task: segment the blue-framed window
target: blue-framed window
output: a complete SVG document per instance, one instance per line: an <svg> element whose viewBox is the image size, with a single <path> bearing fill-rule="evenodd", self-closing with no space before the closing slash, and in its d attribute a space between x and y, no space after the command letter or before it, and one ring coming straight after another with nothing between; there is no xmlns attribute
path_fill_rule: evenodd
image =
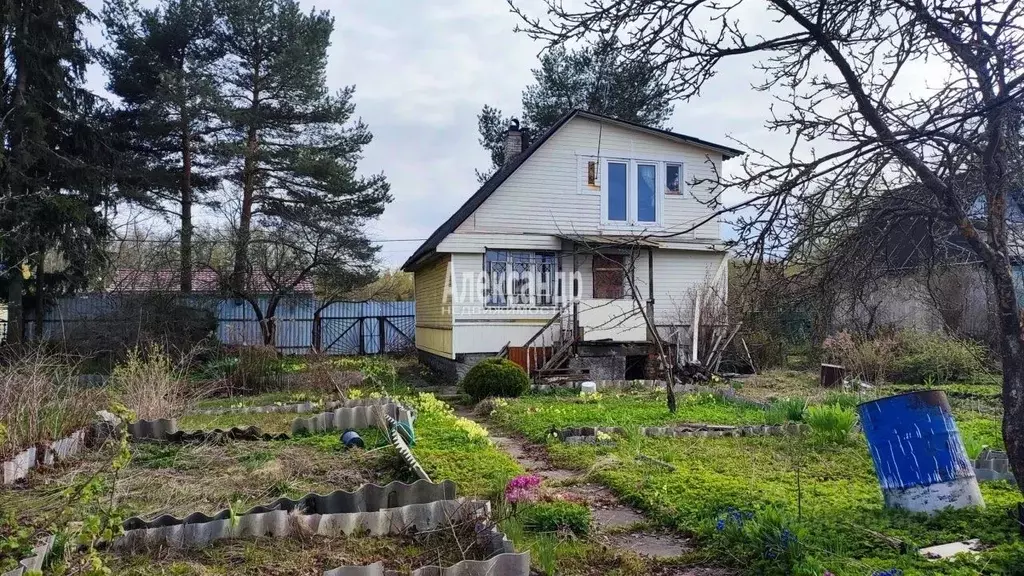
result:
<svg viewBox="0 0 1024 576"><path fill-rule="evenodd" d="M607 165L608 177L607 192L608 196L606 217L608 221L617 222L627 222L628 214L628 164L624 162L617 162L609 161Z"/></svg>
<svg viewBox="0 0 1024 576"><path fill-rule="evenodd" d="M544 306L553 306L557 295L559 262L556 253L487 249L484 256L484 271L487 277L487 306L492 307Z"/></svg>
<svg viewBox="0 0 1024 576"><path fill-rule="evenodd" d="M649 164L637 163L637 192L636 196L637 208L637 221L643 223L653 223L657 221L657 170L658 166L655 164Z"/></svg>

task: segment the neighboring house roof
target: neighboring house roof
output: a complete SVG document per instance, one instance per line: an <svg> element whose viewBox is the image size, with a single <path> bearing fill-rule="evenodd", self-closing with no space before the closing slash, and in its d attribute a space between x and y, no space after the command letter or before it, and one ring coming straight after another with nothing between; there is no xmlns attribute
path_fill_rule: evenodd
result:
<svg viewBox="0 0 1024 576"><path fill-rule="evenodd" d="M572 118L578 117L621 125L720 152L725 160L744 154L741 150L682 134L618 119L603 115L576 109L564 115L550 128L539 136L529 147L514 158L495 173L411 255L403 265L402 270L413 271L419 260L433 252L444 238L453 232L489 198L493 192L556 132Z"/></svg>
<svg viewBox="0 0 1024 576"><path fill-rule="evenodd" d="M179 271L170 269L149 270L127 269L118 269L115 273L113 282L109 291L132 292L180 292L180 280ZM193 271L193 293L222 293L220 277L214 270L206 269L202 269ZM268 280L261 275L256 274L250 280L256 293L270 293L274 292ZM314 288L312 280L307 278L300 282L292 292L302 294L313 294Z"/></svg>

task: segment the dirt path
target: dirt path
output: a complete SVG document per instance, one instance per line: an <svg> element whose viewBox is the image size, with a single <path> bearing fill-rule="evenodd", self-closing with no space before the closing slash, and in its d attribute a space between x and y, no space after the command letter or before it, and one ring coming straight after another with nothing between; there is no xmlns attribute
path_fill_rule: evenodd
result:
<svg viewBox="0 0 1024 576"><path fill-rule="evenodd" d="M692 542L673 533L655 528L654 523L641 512L623 504L607 487L586 481L586 473L557 467L547 460L545 449L519 438L492 431L490 437L491 441L511 456L527 471L542 477L547 483L556 484L562 492L573 494L590 505L596 529L594 535L598 542L609 548L632 552L654 559L667 559L677 557L694 550ZM729 576L729 571L708 567L673 567L665 565L657 574L680 576ZM456 410L459 415L478 422L486 426L490 424L477 416L470 409L460 408Z"/></svg>

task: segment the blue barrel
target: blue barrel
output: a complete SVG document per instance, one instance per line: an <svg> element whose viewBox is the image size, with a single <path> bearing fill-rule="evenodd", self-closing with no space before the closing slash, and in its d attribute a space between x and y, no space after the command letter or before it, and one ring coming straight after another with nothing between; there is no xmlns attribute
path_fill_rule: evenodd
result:
<svg viewBox="0 0 1024 576"><path fill-rule="evenodd" d="M366 448L363 440L355 430L346 430L341 437L341 441L346 449L355 447L362 448Z"/></svg>
<svg viewBox="0 0 1024 576"><path fill-rule="evenodd" d="M958 508L984 505L973 467L961 438L945 393L939 390L927 390L892 396L861 404L858 408L866 439L887 507L930 513L951 507Z"/></svg>

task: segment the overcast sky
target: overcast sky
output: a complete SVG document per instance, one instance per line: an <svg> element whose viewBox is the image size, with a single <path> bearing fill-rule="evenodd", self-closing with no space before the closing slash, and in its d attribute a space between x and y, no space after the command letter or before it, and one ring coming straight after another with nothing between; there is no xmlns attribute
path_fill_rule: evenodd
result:
<svg viewBox="0 0 1024 576"><path fill-rule="evenodd" d="M478 144L476 115L484 104L496 105L507 113L518 114L522 89L532 81L531 71L543 46L513 31L516 21L503 0L300 0L305 8L329 9L335 18L327 77L331 89L355 84L356 113L368 124L374 136L360 165L364 174L383 172L390 182L394 201L371 229L372 238L388 240L425 238L479 187L473 169L488 167L488 156ZM713 141L728 143L729 136L761 146L770 146L772 139L762 128L769 106L764 95L751 92L749 84L759 78L747 64L727 61L699 100L676 103L670 129ZM399 266L420 242L382 242L381 257L388 266ZM95 65L90 71L89 87L102 94L105 76ZM101 30L96 26L86 34L95 46L103 43ZM98 14L102 0L84 0ZM540 5L534 0L522 3L527 7Z"/></svg>

